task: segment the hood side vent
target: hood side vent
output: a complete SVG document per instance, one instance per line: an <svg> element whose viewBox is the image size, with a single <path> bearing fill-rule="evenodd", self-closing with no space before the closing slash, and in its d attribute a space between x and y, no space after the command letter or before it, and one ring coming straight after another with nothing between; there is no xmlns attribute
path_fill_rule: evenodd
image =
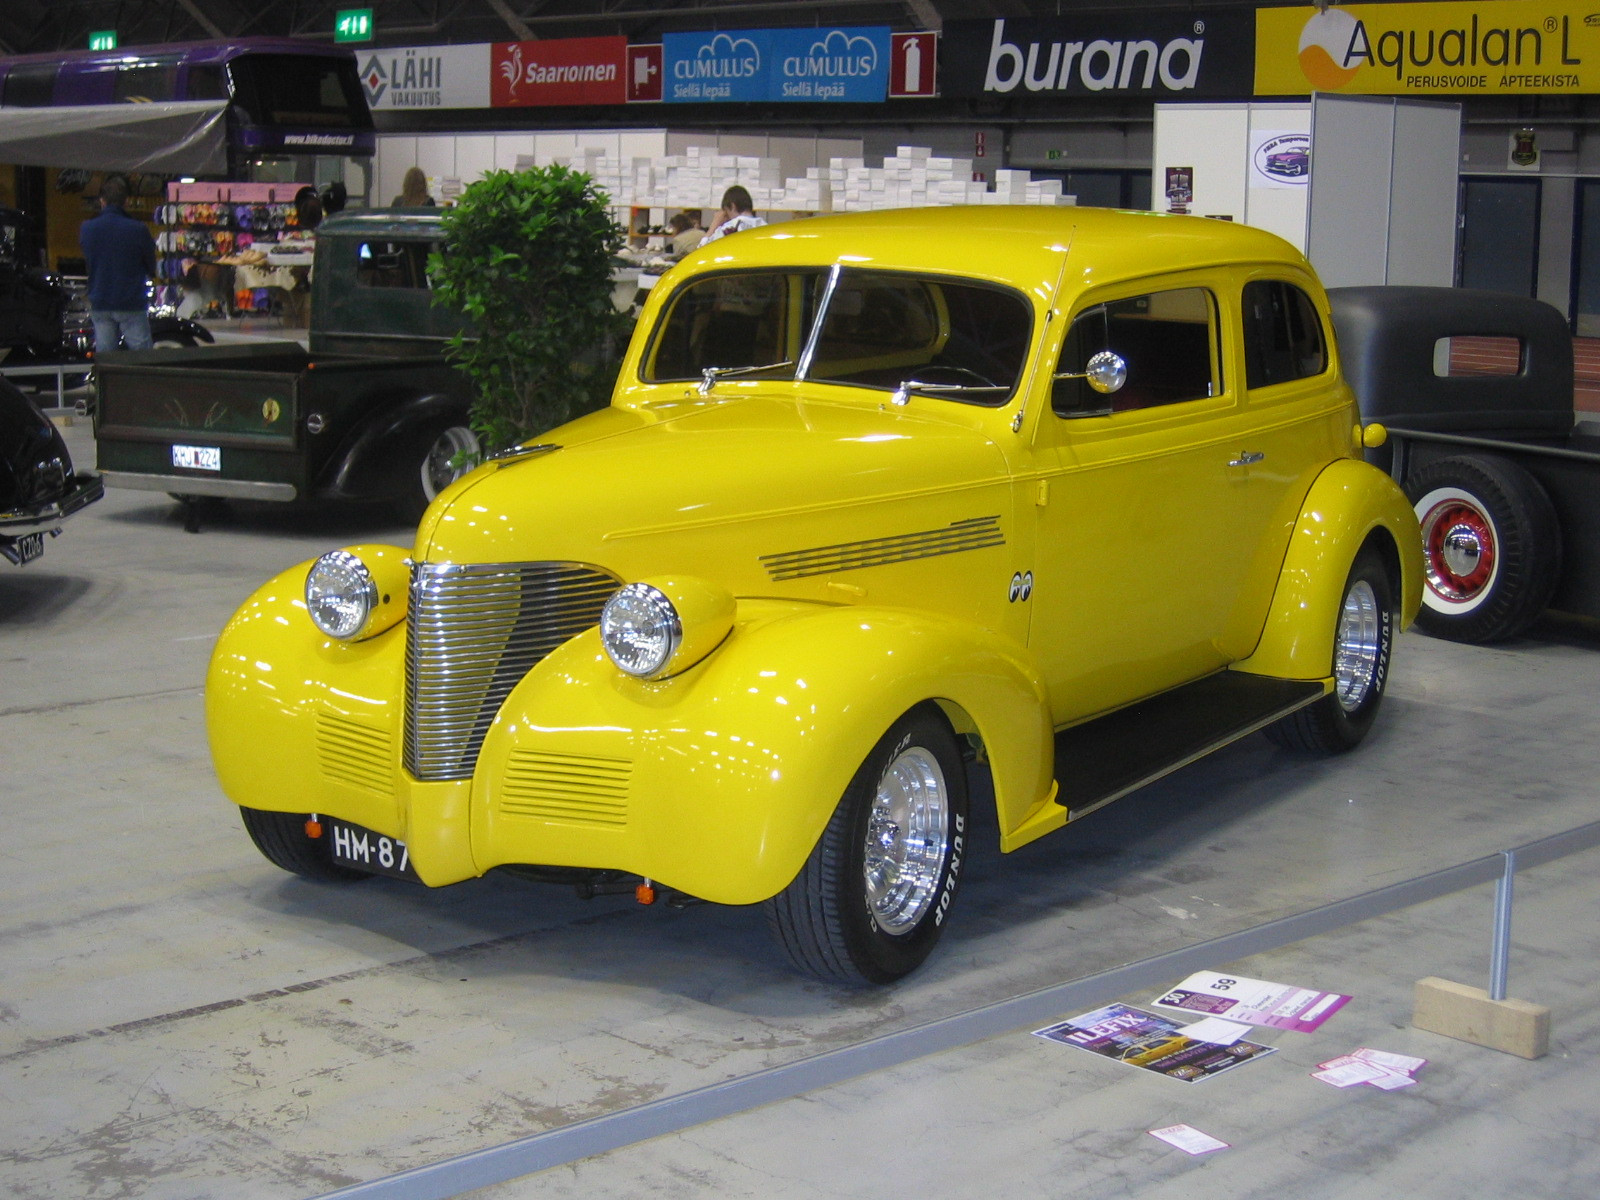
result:
<svg viewBox="0 0 1600 1200"><path fill-rule="evenodd" d="M1005 541L998 515L960 520L944 528L761 556L760 560L774 582L855 570L1003 545Z"/></svg>

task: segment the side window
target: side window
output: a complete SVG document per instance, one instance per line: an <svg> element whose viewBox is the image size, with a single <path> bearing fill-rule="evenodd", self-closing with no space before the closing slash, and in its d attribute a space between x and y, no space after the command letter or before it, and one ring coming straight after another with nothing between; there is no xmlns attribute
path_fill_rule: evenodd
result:
<svg viewBox="0 0 1600 1200"><path fill-rule="evenodd" d="M193 65L188 68L185 99L198 100L229 99L229 93L223 67L219 65Z"/></svg>
<svg viewBox="0 0 1600 1200"><path fill-rule="evenodd" d="M1312 302L1303 290L1284 281L1254 281L1245 286L1242 299L1243 307L1247 388L1254 389L1322 374L1328 367L1327 347L1320 320Z"/></svg>
<svg viewBox="0 0 1600 1200"><path fill-rule="evenodd" d="M178 67L176 60L167 61L152 59L121 65L114 74L112 98L114 102L163 102L175 99Z"/></svg>
<svg viewBox="0 0 1600 1200"><path fill-rule="evenodd" d="M358 286L366 287L410 289L417 290L430 288L430 284L426 269L429 251L436 248L431 244L422 242L368 242L359 245L356 279Z"/></svg>
<svg viewBox="0 0 1600 1200"><path fill-rule="evenodd" d="M1203 288L1182 288L1107 302L1080 313L1067 333L1058 362L1057 374L1082 375L1092 355L1110 349L1127 364L1126 384L1114 393L1101 395L1080 378L1054 380L1051 407L1062 417L1096 415L1169 405L1217 395L1221 391L1215 299Z"/></svg>
<svg viewBox="0 0 1600 1200"><path fill-rule="evenodd" d="M13 66L6 75L3 88L0 92L0 105L8 107L46 107L52 105L58 65L52 64L28 64Z"/></svg>

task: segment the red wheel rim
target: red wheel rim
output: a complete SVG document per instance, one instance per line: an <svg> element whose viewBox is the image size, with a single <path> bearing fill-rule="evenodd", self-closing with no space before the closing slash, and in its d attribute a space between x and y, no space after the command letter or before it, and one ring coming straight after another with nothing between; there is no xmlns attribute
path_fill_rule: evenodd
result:
<svg viewBox="0 0 1600 1200"><path fill-rule="evenodd" d="M1477 507L1461 499L1450 499L1434 505L1422 522L1428 586L1433 593L1446 602L1460 604L1476 599L1494 576L1497 552L1493 525Z"/></svg>

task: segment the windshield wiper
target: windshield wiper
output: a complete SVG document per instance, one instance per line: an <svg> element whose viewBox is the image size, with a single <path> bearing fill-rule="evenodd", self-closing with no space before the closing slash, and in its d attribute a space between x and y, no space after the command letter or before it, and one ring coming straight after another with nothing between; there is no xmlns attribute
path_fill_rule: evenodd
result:
<svg viewBox="0 0 1600 1200"><path fill-rule="evenodd" d="M923 381L912 378L901 382L891 396L891 402L899 407L908 404L911 394L933 394L957 392L1010 392L1010 385L937 383Z"/></svg>
<svg viewBox="0 0 1600 1200"><path fill-rule="evenodd" d="M712 366L703 368L701 380L697 387L698 393L703 396L708 395L721 378L730 377L777 369L792 366L793 362L789 360L769 364L723 367Z"/></svg>

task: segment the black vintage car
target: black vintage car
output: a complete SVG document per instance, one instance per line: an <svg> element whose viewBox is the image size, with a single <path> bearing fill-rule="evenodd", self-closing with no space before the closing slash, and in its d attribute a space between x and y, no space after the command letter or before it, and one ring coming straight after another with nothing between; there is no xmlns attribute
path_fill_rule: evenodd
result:
<svg viewBox="0 0 1600 1200"><path fill-rule="evenodd" d="M30 217L16 209L0 208L0 370L6 367L84 363L86 370L94 348L93 328L81 282L52 273L44 268L42 249ZM164 308L151 309L151 339L157 346L190 347L214 341L210 332L196 322L179 317Z"/></svg>
<svg viewBox="0 0 1600 1200"><path fill-rule="evenodd" d="M1463 289L1389 286L1330 289L1329 296L1345 374L1360 403L1363 419L1385 425L1389 442L1368 455L1402 483L1417 512L1425 556L1425 586L1417 626L1430 634L1472 643L1506 640L1526 630L1547 609L1600 619L1600 422L1575 409L1573 341L1563 313L1541 301L1509 294Z"/></svg>
<svg viewBox="0 0 1600 1200"><path fill-rule="evenodd" d="M103 495L103 482L97 475L77 473L59 431L31 400L10 383L0 379L0 556L18 566L24 565L42 555L46 537L59 534L66 519Z"/></svg>

